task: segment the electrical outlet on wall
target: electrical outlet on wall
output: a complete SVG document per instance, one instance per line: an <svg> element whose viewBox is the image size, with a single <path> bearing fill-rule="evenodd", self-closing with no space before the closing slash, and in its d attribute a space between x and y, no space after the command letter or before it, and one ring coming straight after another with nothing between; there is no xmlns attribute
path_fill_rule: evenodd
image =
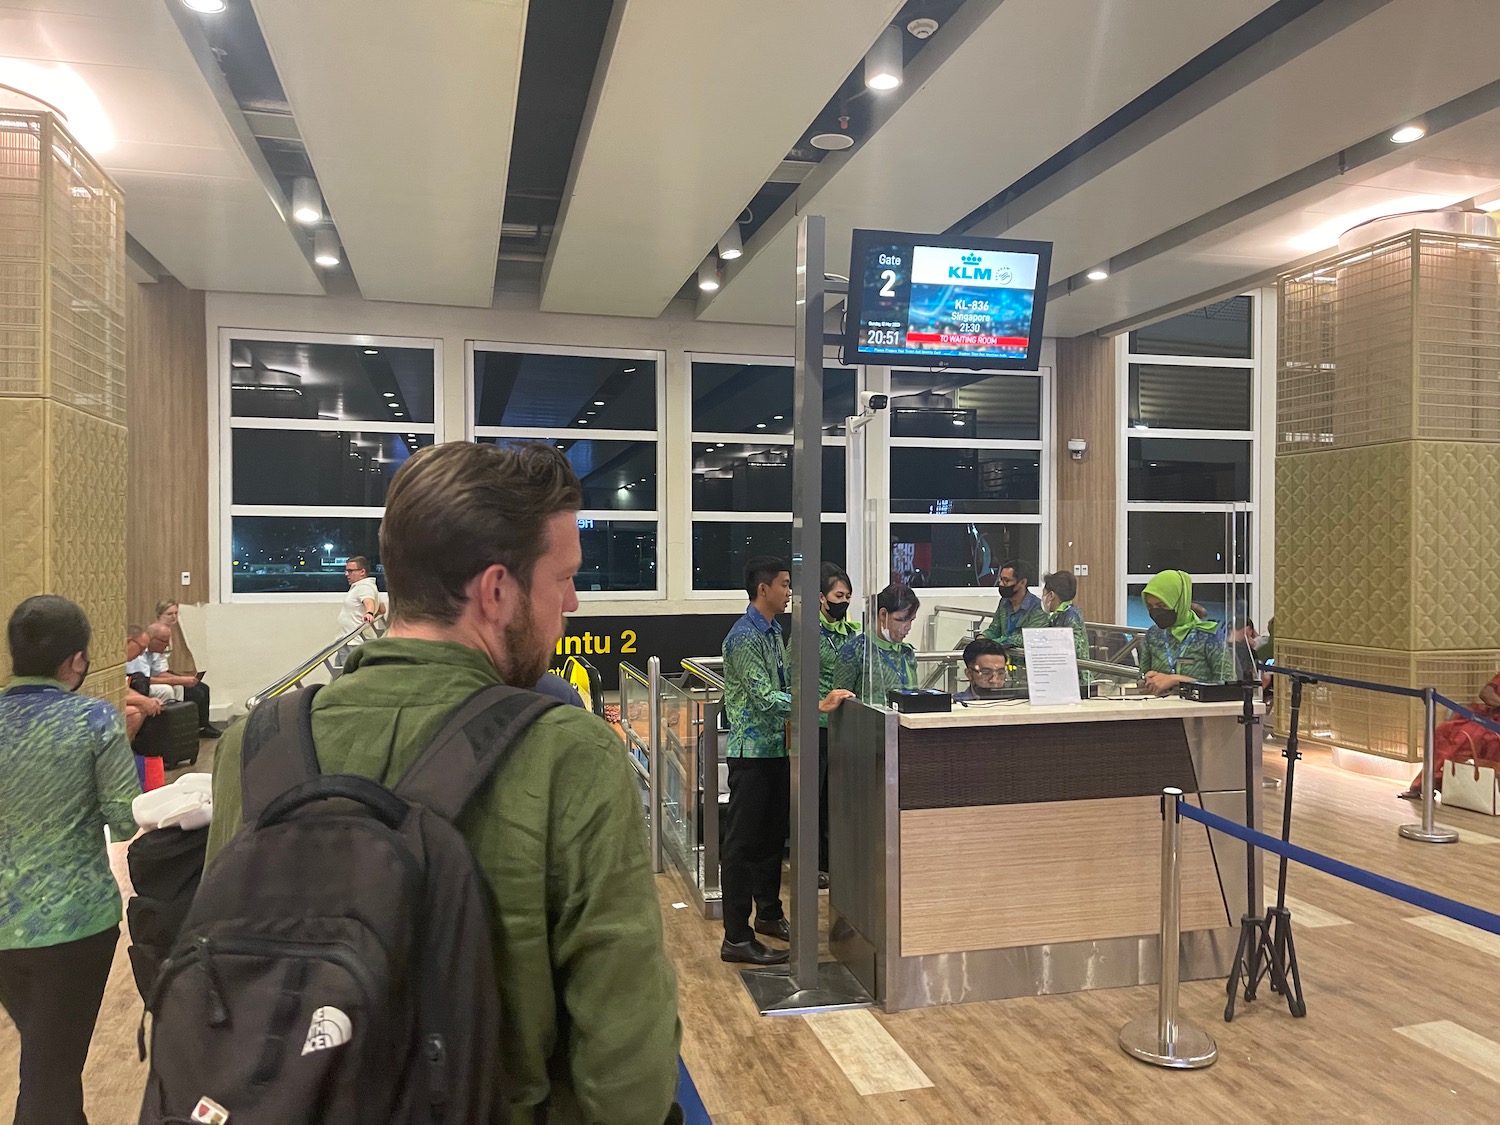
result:
<svg viewBox="0 0 1500 1125"><path fill-rule="evenodd" d="M1083 577L1088 575L1088 564L1074 564L1073 571L1075 576Z"/></svg>
<svg viewBox="0 0 1500 1125"><path fill-rule="evenodd" d="M185 587L191 585L191 574L188 570L181 572L181 585Z"/></svg>

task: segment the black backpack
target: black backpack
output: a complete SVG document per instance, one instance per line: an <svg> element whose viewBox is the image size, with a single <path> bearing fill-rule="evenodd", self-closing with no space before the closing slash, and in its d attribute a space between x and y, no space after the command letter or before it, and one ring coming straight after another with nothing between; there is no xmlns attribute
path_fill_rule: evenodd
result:
<svg viewBox="0 0 1500 1125"><path fill-rule="evenodd" d="M170 957L162 966L146 1008L152 1018L150 1074L140 1117L142 1125L188 1122L237 1125L432 1123L471 1125L507 1120L512 1094L498 1049L502 1024L490 935L490 893L454 820L534 721L557 702L530 692L493 685L465 700L392 790L364 776L321 775L311 734L312 688L272 699L251 713L242 743L243 828L207 869Z"/></svg>

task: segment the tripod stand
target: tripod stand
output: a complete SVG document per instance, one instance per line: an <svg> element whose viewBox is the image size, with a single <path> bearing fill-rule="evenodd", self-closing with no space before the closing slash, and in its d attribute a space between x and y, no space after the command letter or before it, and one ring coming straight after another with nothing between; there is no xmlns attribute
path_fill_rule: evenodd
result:
<svg viewBox="0 0 1500 1125"><path fill-rule="evenodd" d="M1264 916L1247 913L1242 917L1239 943L1227 987L1226 1023L1233 1020L1240 982L1243 978L1245 1001L1254 1000L1261 981L1269 973L1272 991L1285 997L1293 1017L1305 1018L1306 1010L1291 924L1291 914L1285 905L1288 860L1283 856L1279 861L1276 905L1268 907ZM1284 788L1284 806L1281 840L1289 842L1296 761L1300 758L1298 735L1303 687L1307 678L1293 675L1291 693L1291 723L1283 755L1287 763ZM1255 792L1248 782L1253 772L1254 756L1260 752L1255 744L1254 685L1246 686L1241 722L1245 730L1247 823L1253 827ZM1246 844L1247 903L1253 903L1257 889L1254 849Z"/></svg>

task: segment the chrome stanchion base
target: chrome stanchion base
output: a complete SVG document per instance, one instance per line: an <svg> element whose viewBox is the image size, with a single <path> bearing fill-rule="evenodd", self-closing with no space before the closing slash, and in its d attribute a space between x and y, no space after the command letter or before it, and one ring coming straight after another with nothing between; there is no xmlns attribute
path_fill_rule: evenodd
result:
<svg viewBox="0 0 1500 1125"><path fill-rule="evenodd" d="M1217 1047L1212 1037L1200 1028L1180 1020L1173 1025L1174 1033L1169 1042L1163 1043L1159 1030L1157 1013L1152 1013L1133 1020L1120 1031L1118 1040L1122 1050L1136 1059L1156 1066L1178 1069L1201 1069L1211 1065L1217 1060Z"/></svg>
<svg viewBox="0 0 1500 1125"><path fill-rule="evenodd" d="M1433 843L1456 843L1460 839L1456 830L1435 824L1431 830L1426 830L1422 824L1407 824L1399 827L1398 833L1403 838L1420 842Z"/></svg>

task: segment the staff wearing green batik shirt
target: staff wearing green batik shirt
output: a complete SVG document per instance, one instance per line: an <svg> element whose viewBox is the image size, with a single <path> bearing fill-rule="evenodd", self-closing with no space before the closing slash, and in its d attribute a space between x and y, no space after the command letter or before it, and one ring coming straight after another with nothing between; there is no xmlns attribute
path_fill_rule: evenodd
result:
<svg viewBox="0 0 1500 1125"><path fill-rule="evenodd" d="M1013 671L1007 682L1013 687L1026 687L1022 629L1045 627L1046 614L1039 599L1029 591L1031 568L1021 560L1008 560L1001 567L997 583L1000 600L991 622L982 635L996 641L1010 652Z"/></svg>
<svg viewBox="0 0 1500 1125"><path fill-rule="evenodd" d="M1202 620L1192 608L1192 585L1190 577L1182 571L1170 570L1157 574L1144 588L1142 598L1154 624L1145 637L1141 664L1145 685L1155 695L1167 695L1183 683L1195 681L1222 682L1232 680L1234 675L1233 661L1215 622Z"/></svg>
<svg viewBox="0 0 1500 1125"><path fill-rule="evenodd" d="M852 594L852 584L846 571L836 563L823 563L820 592L820 635L819 644L820 666L820 697L826 697L834 686L834 674L840 649L861 630L858 624L849 620L848 615ZM828 886L828 713L819 711L819 886Z"/></svg>
<svg viewBox="0 0 1500 1125"><path fill-rule="evenodd" d="M841 649L835 673L835 687L853 691L860 699L878 706L887 706L887 690L918 687L915 650L905 641L913 626L921 602L909 587L892 585L885 588L877 598L877 620L874 634L857 633Z"/></svg>
<svg viewBox="0 0 1500 1125"><path fill-rule="evenodd" d="M1079 661L1086 660L1090 654L1086 626L1080 610L1073 604L1077 591L1077 584L1073 575L1064 570L1044 576L1041 604L1046 616L1044 628L1070 628L1073 632L1075 653ZM1081 693L1085 696L1093 676L1080 666L1079 679Z"/></svg>

